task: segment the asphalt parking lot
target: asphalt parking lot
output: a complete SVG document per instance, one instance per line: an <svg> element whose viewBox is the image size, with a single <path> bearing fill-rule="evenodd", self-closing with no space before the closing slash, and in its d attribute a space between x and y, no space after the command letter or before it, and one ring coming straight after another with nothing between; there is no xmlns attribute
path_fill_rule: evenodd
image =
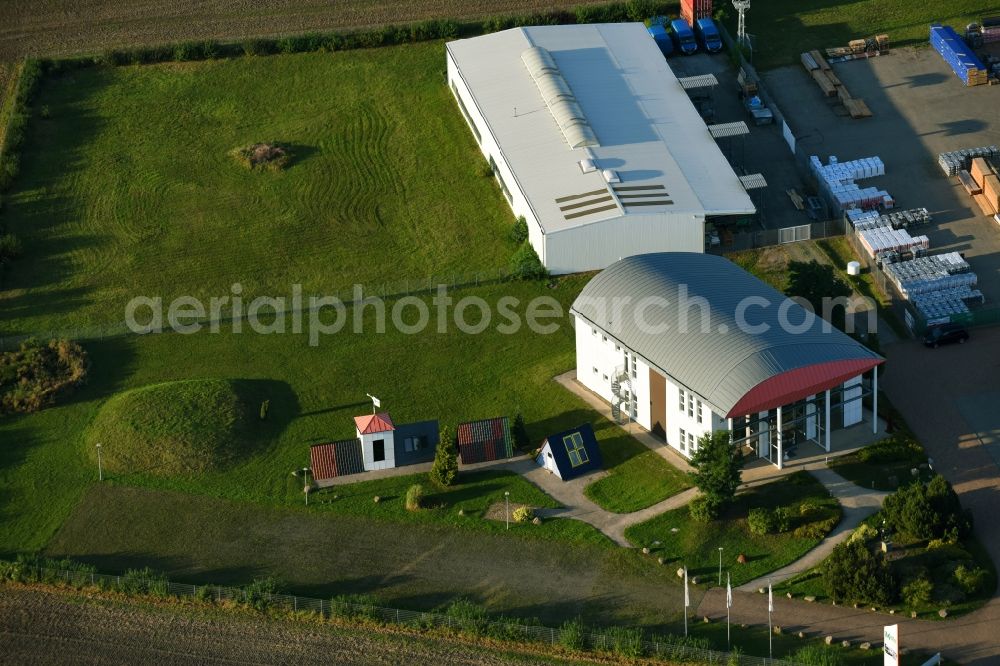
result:
<svg viewBox="0 0 1000 666"><path fill-rule="evenodd" d="M794 189L804 195L803 182L789 147L782 136L780 127L774 125L755 127L739 99L736 72L725 54L712 55L700 53L690 56L672 56L667 62L678 78L713 73L720 83L710 94L705 91L692 91L692 97L709 94L708 104L713 108L715 124L745 120L750 128L750 136L719 140L718 144L739 174L763 173L769 188L751 193L756 205L762 210L761 221L765 228L780 228L810 223L808 216L793 206L786 193L788 189Z"/></svg>
<svg viewBox="0 0 1000 666"><path fill-rule="evenodd" d="M962 251L979 277L980 287L990 305L1000 304L1000 225L984 216L955 178L947 178L936 164L939 152L1000 143L1000 86L965 87L935 51L929 48L904 48L881 57L832 65L836 73L854 97L864 98L874 117L852 120L833 98L826 98L801 66L781 68L764 73L764 81L789 121L800 145L825 160L832 154L843 160L878 155L886 165L886 175L862 182L887 189L900 208L927 207L935 222L918 232L930 238L932 252Z"/></svg>

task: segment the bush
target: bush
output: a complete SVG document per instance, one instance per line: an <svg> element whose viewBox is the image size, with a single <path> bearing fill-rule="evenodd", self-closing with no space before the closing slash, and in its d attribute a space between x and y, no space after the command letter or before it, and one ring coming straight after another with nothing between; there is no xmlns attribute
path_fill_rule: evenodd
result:
<svg viewBox="0 0 1000 666"><path fill-rule="evenodd" d="M20 240L13 234L8 233L4 234L0 234L0 265L18 258L23 255L23 245Z"/></svg>
<svg viewBox="0 0 1000 666"><path fill-rule="evenodd" d="M455 439L447 428L442 428L440 435L440 441L435 452L435 458L429 476L432 482L441 487L451 486L455 482L458 472L458 453Z"/></svg>
<svg viewBox="0 0 1000 666"><path fill-rule="evenodd" d="M692 481L701 491L703 496L708 497L719 511L732 500L741 481L741 471L745 459L740 455L738 447L731 446L729 433L724 431L705 434L699 438L698 446L690 461L694 471L689 474Z"/></svg>
<svg viewBox="0 0 1000 666"><path fill-rule="evenodd" d="M512 437L515 447L521 450L527 450L530 446L530 441L525 422L522 414L519 412L515 415L511 429Z"/></svg>
<svg viewBox="0 0 1000 666"><path fill-rule="evenodd" d="M518 245L520 245L527 241L529 233L527 223L524 216L518 216L510 231L510 237L511 241Z"/></svg>
<svg viewBox="0 0 1000 666"><path fill-rule="evenodd" d="M878 530L873 526L867 523L863 523L853 531L848 540L851 543L859 542L862 543L866 543L879 536Z"/></svg>
<svg viewBox="0 0 1000 666"><path fill-rule="evenodd" d="M558 641L561 646L568 649L576 650L580 650L584 648L584 637L585 627L579 618L564 622L560 628Z"/></svg>
<svg viewBox="0 0 1000 666"><path fill-rule="evenodd" d="M799 515L804 518L812 517L821 512L825 506L816 498L808 497L801 501L799 508Z"/></svg>
<svg viewBox="0 0 1000 666"><path fill-rule="evenodd" d="M445 615L451 620L451 626L463 632L478 636L485 634L489 623L488 615L483 607L468 600L459 599L452 602L445 611Z"/></svg>
<svg viewBox="0 0 1000 666"><path fill-rule="evenodd" d="M44 345L35 340L24 342L18 351L0 353L0 414L34 412L52 404L59 395L84 382L88 369L87 355L79 345L67 340L52 340Z"/></svg>
<svg viewBox="0 0 1000 666"><path fill-rule="evenodd" d="M914 539L923 540L946 538L956 541L971 532L971 520L962 509L957 495L946 480L937 474L928 484L915 482L901 488L886 498L883 508L887 522L892 528Z"/></svg>
<svg viewBox="0 0 1000 666"><path fill-rule="evenodd" d="M379 621L379 616L377 610L379 605L376 597L365 594L355 594L353 595L342 595L334 596L331 600L330 609L331 615L354 620L361 619L371 621Z"/></svg>
<svg viewBox="0 0 1000 666"><path fill-rule="evenodd" d="M954 572L954 576L959 586L963 590L968 594L975 594L981 591L984 587L989 575L985 569L978 567L969 568L964 565L959 565Z"/></svg>
<svg viewBox="0 0 1000 666"><path fill-rule="evenodd" d="M828 594L835 600L839 600L880 605L889 605L897 596L897 583L891 571L883 558L872 553L866 545L859 541L850 541L836 546L824 565L823 572L823 581Z"/></svg>
<svg viewBox="0 0 1000 666"><path fill-rule="evenodd" d="M834 515L828 518L807 523L796 528L793 533L793 538L810 539L814 540L824 538L836 525L839 521L839 515Z"/></svg>
<svg viewBox="0 0 1000 666"><path fill-rule="evenodd" d="M230 151L230 155L242 166L250 170L259 169L264 169L272 171L280 171L289 165L292 156L289 147L273 142L264 142L241 146Z"/></svg>
<svg viewBox="0 0 1000 666"><path fill-rule="evenodd" d="M515 252L510 261L510 270L515 279L528 280L544 279L548 276L548 272L542 264L535 250L529 242L525 240Z"/></svg>
<svg viewBox="0 0 1000 666"><path fill-rule="evenodd" d="M899 463L918 464L926 461L926 454L920 444L911 437L904 433L898 433L862 449L857 455L859 461L867 463Z"/></svg>
<svg viewBox="0 0 1000 666"><path fill-rule="evenodd" d="M792 661L808 666L841 666L845 663L842 655L835 647L826 645L814 644L800 649L792 655Z"/></svg>
<svg viewBox="0 0 1000 666"><path fill-rule="evenodd" d="M930 603L933 590L933 584L925 574L921 575L902 587L902 597L907 606L914 608L925 606Z"/></svg>
<svg viewBox="0 0 1000 666"><path fill-rule="evenodd" d="M690 517L697 522L703 523L707 523L718 518L721 512L721 505L716 501L706 495L700 495L690 502L688 506Z"/></svg>
<svg viewBox="0 0 1000 666"><path fill-rule="evenodd" d="M774 518L772 513L765 508L754 508L749 511L747 519L748 527L751 533L758 535L765 535L771 533L775 530Z"/></svg>
<svg viewBox="0 0 1000 666"><path fill-rule="evenodd" d="M772 521L775 533L781 533L786 532L790 529L791 521L791 513L789 509L785 507L776 507L772 513Z"/></svg>
<svg viewBox="0 0 1000 666"><path fill-rule="evenodd" d="M611 650L616 655L627 658L638 658L644 656L643 641L643 634L642 629L613 626L607 630L606 635L609 641Z"/></svg>
<svg viewBox="0 0 1000 666"><path fill-rule="evenodd" d="M423 484L413 484L407 490L405 498L405 506L408 511L417 511L423 508L423 504L425 499L425 490Z"/></svg>
<svg viewBox="0 0 1000 666"><path fill-rule="evenodd" d="M251 583L243 587L243 600L246 605L251 608L258 611L263 611L267 609L272 602L272 598L278 591L278 586L276 580L270 577L257 578Z"/></svg>
<svg viewBox="0 0 1000 666"><path fill-rule="evenodd" d="M534 517L534 511L531 507L523 506L515 509L511 515L515 523L523 523L530 522Z"/></svg>
<svg viewBox="0 0 1000 666"><path fill-rule="evenodd" d="M148 567L140 569L129 569L120 577L119 590L127 594L146 594L158 596L167 596L167 581L164 575L153 570Z"/></svg>

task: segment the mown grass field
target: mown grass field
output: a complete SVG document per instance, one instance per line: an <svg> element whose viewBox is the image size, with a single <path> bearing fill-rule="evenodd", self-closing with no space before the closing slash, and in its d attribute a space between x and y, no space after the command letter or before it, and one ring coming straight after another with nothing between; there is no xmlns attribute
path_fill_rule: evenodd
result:
<svg viewBox="0 0 1000 666"><path fill-rule="evenodd" d="M714 583L719 571L719 547L723 548L722 569L731 573L733 585L739 585L793 562L814 547L821 539L795 536L792 532L800 525L840 515L840 507L818 480L806 473L800 472L793 475L743 492L720 520L704 524L692 519L687 507L673 510L626 529L626 537L638 547L649 547L652 554L687 566L689 573ZM748 530L747 513L754 508L774 509L781 506L790 508L792 514L791 531L775 534L757 535ZM800 517L799 506L807 499L818 507L815 514L808 518ZM737 556L744 553L748 561L744 564L737 563Z"/></svg>
<svg viewBox="0 0 1000 666"><path fill-rule="evenodd" d="M435 418L452 427L460 421L523 412L531 440L537 444L548 434L589 421L593 423L605 457L613 470L647 468L642 475L621 474L633 487L628 501L647 507L676 491L675 472L658 456L589 408L551 379L573 365L573 331L564 317L553 335L535 334L526 327L510 336L491 328L478 335L461 334L451 322L443 335L433 318L424 334L406 335L389 326L384 334L374 333L375 309L366 308L365 335L344 332L310 347L306 334L265 335L203 332L195 335L167 334L87 342L92 368L88 383L64 403L34 414L9 416L0 421L0 507L0 553L41 549L74 508L86 487L97 479L97 468L84 434L105 400L124 390L168 381L205 378L266 380L270 411L264 426L269 432L255 448L222 469L195 475L160 476L143 469L110 475L114 483L172 490L272 506L297 505L302 502L301 488L289 473L309 463L309 444L353 436L353 417L371 409L365 392L376 394L398 423ZM512 296L525 305L532 297L552 296L565 313L586 278L572 277L558 280L553 289L542 283L510 283L453 294L456 298L473 293L494 304L501 296ZM366 493L397 497L402 490L398 481L388 480L367 486ZM313 511L358 515L349 501L309 507Z"/></svg>
<svg viewBox="0 0 1000 666"><path fill-rule="evenodd" d="M992 0L950 0L945 3L927 3L910 0L813 0L806 2L791 0L771 0L755 4L747 14L747 32L755 36L754 64L763 69L797 64L800 52L837 46L846 46L850 40L887 33L893 46L924 44L929 40L929 25L934 22L950 24L961 33L966 24L986 15L995 15L1000 7ZM732 35L736 35L736 13L727 2L725 25Z"/></svg>
<svg viewBox="0 0 1000 666"><path fill-rule="evenodd" d="M506 234L514 219L493 180L481 172L483 161L443 79L444 45L434 42L390 48L131 67L88 68L45 79L33 107L48 109L49 118L33 117L23 153L21 174L4 203L4 223L24 242L24 258L7 267L0 307L5 313L0 334L60 331L124 321L126 302L137 295L162 298L227 296L237 282L246 301L259 295L290 298L296 283L305 295L343 293L356 283L380 291L384 285L426 284L430 276L449 283L458 275L496 276L515 249ZM292 164L280 173L248 171L228 155L233 148L261 141L275 141L292 146Z"/></svg>

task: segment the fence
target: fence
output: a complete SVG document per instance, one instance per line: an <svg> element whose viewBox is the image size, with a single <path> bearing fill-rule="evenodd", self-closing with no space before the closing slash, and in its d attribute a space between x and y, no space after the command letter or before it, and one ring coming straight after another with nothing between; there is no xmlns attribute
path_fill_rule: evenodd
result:
<svg viewBox="0 0 1000 666"><path fill-rule="evenodd" d="M557 628L525 624L512 621L468 620L442 613L416 611L365 604L256 591L233 587L210 585L197 585L126 576L101 574L88 571L60 570L29 566L20 570L28 569L34 577L20 575L18 579L64 584L77 587L88 586L127 592L138 589L155 590L159 595L219 602L231 602L290 611L315 613L324 618L334 617L363 618L389 624L425 628L442 628L481 635L499 636L509 640L554 645L562 644L563 632ZM690 663L742 666L799 666L796 662L717 651L685 644L682 638L658 640L644 640L638 632L631 632L623 647L623 634L584 632L578 635L584 649L610 651L616 651L626 647L630 653Z"/></svg>
<svg viewBox="0 0 1000 666"><path fill-rule="evenodd" d="M312 296L334 299L347 308L364 304L368 299L395 300L408 296L431 295L441 288L449 290L514 282L528 277L522 273L504 268L489 271L480 271L469 273L454 273L417 279L407 279L370 285L357 285L319 294L300 295L300 300ZM47 331L38 331L28 334L0 335L0 352L16 350L23 342L33 339L42 340L67 338L78 341L111 339L134 335L147 335L161 332L154 330L144 332L130 330L125 321L102 325ZM279 297L285 305L291 300L290 307L266 308L257 317L263 322L279 317L292 318L315 314L331 307L331 303L323 302L312 305L296 304L294 294ZM230 311L221 311L219 316L192 318L185 317L185 325L190 324L213 329L238 321L247 321L251 318L248 307L254 296L243 294L243 313L237 316ZM163 332L170 332L171 328L164 326ZM165 301L163 309L167 310L169 303ZM220 297L230 295L224 293L214 295ZM360 288L360 295L355 291Z"/></svg>
<svg viewBox="0 0 1000 666"><path fill-rule="evenodd" d="M710 247L707 251L719 254L732 252L749 250L805 240L818 239L844 235L844 224L842 220L833 219L784 229L767 229L742 232L722 233L719 246Z"/></svg>

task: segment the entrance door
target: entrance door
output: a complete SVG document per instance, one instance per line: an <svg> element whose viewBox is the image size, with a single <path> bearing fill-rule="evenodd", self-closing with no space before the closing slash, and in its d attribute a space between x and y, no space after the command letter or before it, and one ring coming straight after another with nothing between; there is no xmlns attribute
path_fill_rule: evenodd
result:
<svg viewBox="0 0 1000 666"><path fill-rule="evenodd" d="M665 377L650 367L649 372L650 418L651 432L662 439L666 440L666 388Z"/></svg>

